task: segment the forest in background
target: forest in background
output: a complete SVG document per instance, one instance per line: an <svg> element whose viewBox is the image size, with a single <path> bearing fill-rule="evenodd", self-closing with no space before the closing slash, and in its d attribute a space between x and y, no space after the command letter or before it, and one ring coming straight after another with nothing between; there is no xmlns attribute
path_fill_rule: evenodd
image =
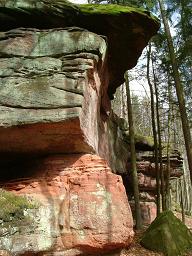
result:
<svg viewBox="0 0 192 256"><path fill-rule="evenodd" d="M154 155L155 153L157 176L157 213L164 210L172 208L183 211L183 221L185 214L192 215L192 142L191 138L192 122L192 17L192 2L189 0L158 0L154 1L148 0L110 0L106 1L96 0L89 0L89 3L104 4L118 4L144 8L151 11L154 15L158 17L161 23L161 27L158 34L153 38L140 59L136 68L126 73L126 83L118 89L112 104L115 113L121 117L127 119L130 129L130 120L129 111L131 112L134 129L133 134L153 137L155 146ZM179 179L171 180L169 173L170 168L169 157L174 150L181 152L184 162L184 175ZM142 84L147 94L141 94L129 88L132 81ZM167 176L166 181L161 168L162 156L167 156ZM129 104L129 95L131 102L131 107Z"/></svg>

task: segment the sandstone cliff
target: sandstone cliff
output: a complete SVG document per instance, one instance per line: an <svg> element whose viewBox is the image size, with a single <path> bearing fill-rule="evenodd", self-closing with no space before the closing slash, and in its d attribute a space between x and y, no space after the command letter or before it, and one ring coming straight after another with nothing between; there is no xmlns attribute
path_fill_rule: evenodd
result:
<svg viewBox="0 0 192 256"><path fill-rule="evenodd" d="M110 101L116 88L122 83L125 70L133 67L148 41L158 30L159 24L149 13L142 10L119 6L73 5L65 1L38 1L32 0L16 1L10 0L0 2L0 145L1 188L24 197L32 204L10 203L8 199L13 197L3 192L0 196L0 204L7 206L6 211L0 214L1 231L0 236L0 248L5 254L16 255L81 255L105 253L109 251L118 250L130 244L133 236L133 225L132 216L121 177L113 173L125 171L128 157L128 149L126 143L121 136L122 132L118 119L112 114ZM23 202L23 198L18 197L18 202Z"/></svg>

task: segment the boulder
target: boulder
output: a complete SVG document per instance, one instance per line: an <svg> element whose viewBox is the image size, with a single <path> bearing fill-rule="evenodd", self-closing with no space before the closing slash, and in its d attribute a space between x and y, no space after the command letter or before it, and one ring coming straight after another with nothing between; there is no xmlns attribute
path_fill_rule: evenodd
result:
<svg viewBox="0 0 192 256"><path fill-rule="evenodd" d="M126 171L126 167L128 155L128 149L126 143L120 138L118 124L114 121L109 99L123 80L125 70L134 66L143 49L146 45L151 36L155 34L159 27L158 21L145 10L115 5L74 5L66 1L54 1L53 5L51 1L13 1L0 1L0 28L1 32L0 37L0 125L1 161L6 162L13 156L17 157L61 153L87 153L94 152L107 160L113 171L121 173ZM78 25L82 28L73 27ZM69 28L65 26L74 26Z"/></svg>
<svg viewBox="0 0 192 256"><path fill-rule="evenodd" d="M145 232L141 240L141 244L146 248L154 251L161 252L165 255L170 256L174 256L183 255L188 249L192 249L192 234L188 228L176 217L174 215L171 211L166 211L162 213L151 223L151 224L147 230Z"/></svg>
<svg viewBox="0 0 192 256"><path fill-rule="evenodd" d="M23 176L15 180L4 182L3 188L20 196L23 195L30 200L33 207L23 207L21 211L25 210L25 215L33 222L30 226L28 222L15 222L11 219L9 219L0 240L0 249L8 251L15 255L30 252L34 253L44 251L59 253L66 256L69 251L73 255L88 253L111 251L130 245L133 237L133 222L132 217L121 177L112 173L105 160L95 155L86 154L82 155L74 154L76 155L66 155L52 156L27 163L19 168L23 170ZM0 225L5 225L4 219ZM28 169L28 174L24 171Z"/></svg>

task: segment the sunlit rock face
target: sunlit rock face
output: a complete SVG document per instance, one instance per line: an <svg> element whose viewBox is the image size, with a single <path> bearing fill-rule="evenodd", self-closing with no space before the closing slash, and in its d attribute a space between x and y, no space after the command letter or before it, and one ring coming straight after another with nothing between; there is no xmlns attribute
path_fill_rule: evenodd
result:
<svg viewBox="0 0 192 256"><path fill-rule="evenodd" d="M40 1L32 0L6 1L2 0L0 4L0 143L0 188L0 206L7 205L6 209L0 212L0 252L4 255L60 255L68 256L112 253L122 248L130 245L133 237L133 225L132 216L123 184L120 176L113 174L126 172L129 151L127 142L123 138L123 128L120 124L120 119L112 113L110 101L116 89L124 80L124 71L134 66L143 49L149 40L156 32L159 26L158 21L147 12L132 8L117 6L76 6L64 1ZM12 198L9 193L4 197L5 190L19 196L15 202L4 204L8 201ZM25 200L19 197L24 196Z"/></svg>
<svg viewBox="0 0 192 256"><path fill-rule="evenodd" d="M100 115L100 109L101 95L104 94L104 84L101 91L101 71L104 72L104 65L106 49L106 44L103 38L93 33L75 28L69 29L47 30L43 31L35 30L19 29L4 33L4 36L0 42L1 65L0 116L1 129L0 142L5 146L1 148L1 152L30 153L58 153L89 152L98 148L98 123Z"/></svg>
<svg viewBox="0 0 192 256"><path fill-rule="evenodd" d="M32 251L34 252L44 251L65 253L61 255L76 255L86 253L98 253L123 248L131 243L133 235L133 224L129 206L121 177L112 173L105 160L95 155L86 154L82 155L78 154L72 155L61 155L49 157L26 163L25 166L17 166L22 169L30 171L30 176L28 175L23 178L4 183L4 188L19 195L24 195L34 200L38 208L30 210L30 215L34 222L30 227L20 227L20 232L16 232L12 235L13 231L19 227L7 228L7 235L0 238L0 248L18 254L24 253Z"/></svg>
<svg viewBox="0 0 192 256"><path fill-rule="evenodd" d="M0 41L1 67L1 110L0 114L1 124L0 142L2 146L0 150L2 154L1 161L2 172L1 173L2 187L17 194L26 196L37 203L37 209L28 210L29 218L33 220L34 224L27 227L14 227L4 230L6 234L0 241L0 248L17 255L29 253L37 253L45 251L57 253L65 253L62 255L76 255L105 252L126 247L131 243L133 235L133 225L131 213L121 177L112 173L109 164L114 167L124 168L127 151L124 146L125 155L118 156L115 162L116 152L122 147L121 138L117 138L118 130L118 120L109 116L110 104L107 94L107 87L108 75L106 61L106 52L107 48L105 40L100 36L79 28L71 28L67 29L41 30L31 29L17 29L3 34L4 38ZM87 152L96 153L105 158L108 162L95 155L80 155ZM52 156L43 157L48 154Z"/></svg>
<svg viewBox="0 0 192 256"><path fill-rule="evenodd" d="M113 117L110 108L110 102L107 94L108 82L108 71L106 59L107 55L106 53L107 49L106 41L100 36L79 28L69 28L67 29L37 30L35 29L17 29L3 33L0 43L1 68L0 89L0 143L4 146L0 148L0 152L7 157L9 155L37 155L57 153L68 153L95 152L106 159L114 171L116 170L120 171L125 170L128 154L128 150L122 138L119 137L118 119Z"/></svg>

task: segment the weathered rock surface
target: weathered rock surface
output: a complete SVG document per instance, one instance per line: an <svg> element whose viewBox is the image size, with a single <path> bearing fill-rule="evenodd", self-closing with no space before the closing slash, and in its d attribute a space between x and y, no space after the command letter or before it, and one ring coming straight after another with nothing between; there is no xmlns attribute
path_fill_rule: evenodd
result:
<svg viewBox="0 0 192 256"><path fill-rule="evenodd" d="M84 152L98 149L99 142L97 136L100 110L101 90L100 70L105 58L106 44L104 39L93 33L76 28L44 31L19 29L4 34L6 39L0 41L1 69L0 91L1 99L0 98L1 109L0 113L1 133L0 139L2 146L1 151L5 152L30 153L65 152L69 153L78 152ZM104 92L104 84L102 90Z"/></svg>
<svg viewBox="0 0 192 256"><path fill-rule="evenodd" d="M156 203L156 172L154 160L154 156L149 153L149 151L147 155L143 154L140 152L137 157L137 165L138 179L140 194L140 198L143 224L148 225L155 219L156 215L156 206L155 201ZM175 151L170 154L170 179L174 178L178 178L183 175L183 160L180 154L176 149ZM167 177L167 157L163 155L162 161L163 159L163 166L164 176ZM134 201L133 203L131 196L130 199L130 204L133 212L134 214ZM130 170L130 162L128 165L128 170ZM129 177L129 185L131 182L131 177ZM130 192L129 190L129 194L131 194Z"/></svg>
<svg viewBox="0 0 192 256"><path fill-rule="evenodd" d="M152 177L144 175L145 174L139 173L138 172L138 177L139 187L141 191L152 191L150 190L154 191L156 188L156 179Z"/></svg>
<svg viewBox="0 0 192 256"><path fill-rule="evenodd" d="M137 162L137 169L139 173L142 173L148 176L152 177L156 177L155 161L154 157L150 155L145 157L146 156L141 157ZM176 151L170 154L170 177L172 178L176 177L175 178L179 177L183 175L183 160L178 151ZM162 164L165 177L167 176L167 156L163 156L162 158L163 166Z"/></svg>
<svg viewBox="0 0 192 256"><path fill-rule="evenodd" d="M108 82L108 74L106 62L106 52L107 48L105 40L100 36L79 28L69 28L67 29L37 30L35 29L17 29L1 34L0 49L1 62L0 81L0 144L3 145L0 149L3 160L5 155L9 154L8 158L15 154L20 155L35 155L51 153L68 153L95 152L106 159L113 170L120 172L125 172L128 155L128 149L123 137L119 136L120 131L118 118L114 118L110 108L110 102L107 94Z"/></svg>
<svg viewBox="0 0 192 256"><path fill-rule="evenodd" d="M114 171L121 173L126 170L128 151L126 143L119 139L119 129L111 113L109 97L123 79L124 71L136 64L138 57L152 35L156 33L159 26L158 22L146 12L139 9L117 6L80 5L76 6L64 1L55 1L53 6L51 2L37 1L2 1L0 5L0 23L2 23L0 39L0 55L1 59L0 68L0 142L3 146L0 150L4 161L6 155L23 154L34 155L52 153L70 153L95 152L106 159ZM60 28L74 25L83 27ZM41 13L41 22L37 22ZM19 25L27 28L18 29ZM95 32L88 32L85 28Z"/></svg>
<svg viewBox="0 0 192 256"><path fill-rule="evenodd" d="M147 226L153 222L156 217L156 203L154 202L142 201L142 199L141 198L140 204L141 212L142 224L145 226ZM135 202L133 201L129 201L130 206L134 217L135 219Z"/></svg>
<svg viewBox="0 0 192 256"><path fill-rule="evenodd" d="M155 34L159 26L158 22L147 12L137 9L112 5L84 5L76 6L64 1L40 1L32 0L6 1L2 0L0 4L0 142L0 172L1 187L36 203L36 207L19 209L21 216L19 222L14 221L15 213L10 211L11 218L2 218L0 224L3 228L0 239L0 249L4 254L19 255L59 255L68 256L110 253L130 245L133 235L133 221L123 184L120 177L111 172L122 173L126 171L128 155L128 143L124 140L123 129L120 125L120 121L111 111L110 101L116 88L124 81L124 72L135 65L139 56L151 37ZM21 224L24 217L29 218L28 226L25 221Z"/></svg>
<svg viewBox="0 0 192 256"><path fill-rule="evenodd" d="M187 250L192 248L192 234L188 228L176 217L174 215L171 211L166 211L159 215L149 227L146 231L142 238L141 243L145 248L155 251L161 252L165 255L170 256L174 256L183 255Z"/></svg>
<svg viewBox="0 0 192 256"><path fill-rule="evenodd" d="M25 168L30 171L30 175L14 181L3 183L4 188L19 195L24 195L34 200L37 204L37 209L28 210L29 216L34 221L33 225L26 227L17 227L13 226L4 230L5 235L1 234L0 245L0 249L9 251L18 255L22 253L31 252L50 251L65 253L61 255L77 255L78 250L80 255L84 252L88 253L109 251L127 246L131 243L133 235L133 227L132 218L124 187L120 176L113 174L105 161L96 155L66 155L54 156L43 159L36 160L36 164L28 162L25 167L20 166L20 168ZM17 230L13 235L13 229ZM16 228L20 228L19 233Z"/></svg>
<svg viewBox="0 0 192 256"><path fill-rule="evenodd" d="M135 66L138 58L141 54L143 49L147 44L150 38L155 35L159 27L159 23L150 13L143 9L114 5L74 5L64 0L60 1L41 1L37 0L13 1L6 1L2 0L0 4L0 30L3 31L19 27L51 28L75 26L85 28L97 34L106 36L108 41L108 50L109 54L108 59L108 63L109 75L110 73L108 92L111 99L116 88L122 84L124 80L124 72L129 69Z"/></svg>

